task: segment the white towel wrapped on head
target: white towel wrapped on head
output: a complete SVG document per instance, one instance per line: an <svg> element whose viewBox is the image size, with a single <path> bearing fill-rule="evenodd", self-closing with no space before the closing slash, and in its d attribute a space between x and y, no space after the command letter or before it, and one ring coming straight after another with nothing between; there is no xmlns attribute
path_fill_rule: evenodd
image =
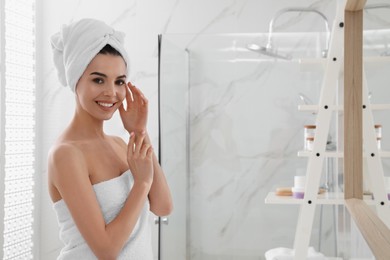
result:
<svg viewBox="0 0 390 260"><path fill-rule="evenodd" d="M63 25L60 31L51 37L51 43L53 51L53 56L55 67L56 67L59 79L62 85L69 86L74 92L78 81L86 68L91 61L105 45L109 44L121 54L128 66L129 66L128 57L123 44L124 40L124 33L116 31L105 23L101 21L93 19L83 19L68 25Z"/></svg>

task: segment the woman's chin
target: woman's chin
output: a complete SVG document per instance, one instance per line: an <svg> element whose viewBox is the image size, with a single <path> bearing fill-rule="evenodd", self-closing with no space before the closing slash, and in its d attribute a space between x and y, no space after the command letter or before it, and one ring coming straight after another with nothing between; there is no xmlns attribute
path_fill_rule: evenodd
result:
<svg viewBox="0 0 390 260"><path fill-rule="evenodd" d="M112 119L113 115L113 114L106 116L102 118L104 121L108 121L108 120Z"/></svg>
<svg viewBox="0 0 390 260"><path fill-rule="evenodd" d="M106 114L100 114L96 115L96 113L94 116L95 118L102 121L106 121L110 120L113 116L114 113L108 113Z"/></svg>

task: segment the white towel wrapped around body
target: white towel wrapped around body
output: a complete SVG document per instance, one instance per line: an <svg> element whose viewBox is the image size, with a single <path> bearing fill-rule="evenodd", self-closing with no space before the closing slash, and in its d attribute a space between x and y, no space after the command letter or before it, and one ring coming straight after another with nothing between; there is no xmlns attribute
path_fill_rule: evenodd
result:
<svg viewBox="0 0 390 260"><path fill-rule="evenodd" d="M53 207L57 216L60 230L60 238L64 245L57 260L98 260L78 229L68 208L64 200L62 199L54 203ZM129 170L118 177L92 185L106 224L114 220L121 211L134 184L134 178ZM148 199L142 209L136 224L131 234L124 245L116 260L153 260L151 224L150 207Z"/></svg>
<svg viewBox="0 0 390 260"><path fill-rule="evenodd" d="M276 248L268 250L265 254L266 260L293 260L294 258L294 250L289 248L279 247L280 248ZM307 260L325 260L327 259L322 253L316 252L314 248L313 247L309 247L308 249Z"/></svg>
<svg viewBox="0 0 390 260"><path fill-rule="evenodd" d="M103 22L95 19L83 19L68 25L63 25L60 31L51 37L51 44L53 51L53 58L56 69L57 69L58 77L62 85L70 87L74 92L78 81L86 68L91 61L105 45L109 44L120 53L128 66L129 66L128 57L123 44L124 42L124 33L115 30Z"/></svg>

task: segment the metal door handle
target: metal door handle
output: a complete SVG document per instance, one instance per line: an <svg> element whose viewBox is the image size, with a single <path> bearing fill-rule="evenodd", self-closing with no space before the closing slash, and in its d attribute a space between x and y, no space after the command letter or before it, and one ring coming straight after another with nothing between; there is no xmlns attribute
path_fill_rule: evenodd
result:
<svg viewBox="0 0 390 260"><path fill-rule="evenodd" d="M161 220L163 224L168 225L169 224L169 220L168 217L162 217Z"/></svg>
<svg viewBox="0 0 390 260"><path fill-rule="evenodd" d="M160 219L161 219L161 223L167 225L169 224L169 219L168 217L164 217L158 218L158 217L154 219L154 222L156 225L160 223Z"/></svg>

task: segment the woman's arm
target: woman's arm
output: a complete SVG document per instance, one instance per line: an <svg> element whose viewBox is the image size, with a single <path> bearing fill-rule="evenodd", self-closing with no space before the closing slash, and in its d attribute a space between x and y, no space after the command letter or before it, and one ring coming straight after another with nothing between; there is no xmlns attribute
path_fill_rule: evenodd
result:
<svg viewBox="0 0 390 260"><path fill-rule="evenodd" d="M49 180L57 189L60 193L68 208L77 227L91 249L98 259L116 259L133 230L146 200L152 184L153 178L153 173L152 150L150 146L143 144L143 138L139 139L135 145L132 136L129 143L128 161L131 166L134 179L134 184L129 194L124 206L116 218L108 224L106 224L89 179L88 168L82 153L76 146L66 144L56 147L51 153L49 157Z"/></svg>
<svg viewBox="0 0 390 260"><path fill-rule="evenodd" d="M153 160L153 171L154 169L153 182L151 188L149 192L149 199L151 211L158 216L167 216L172 212L173 208L173 204L169 187L166 180L165 176L156 156L154 152L152 156ZM149 136L146 133L145 142L151 144Z"/></svg>
<svg viewBox="0 0 390 260"><path fill-rule="evenodd" d="M148 196L150 205L150 209L155 215L160 216L166 216L170 214L173 209L173 205L170 190L166 180L165 175L162 170L154 151L152 155L153 167L153 182L151 186ZM139 133L135 135L137 140L138 137L145 137L144 142L151 145L150 139L147 133ZM126 145L122 139L118 138L120 141L122 146L125 147Z"/></svg>
<svg viewBox="0 0 390 260"><path fill-rule="evenodd" d="M151 144L150 138L146 132L146 126L148 114L148 101L140 90L129 82L126 88L126 100L127 104L126 111L123 105L119 108L120 115L125 128L130 133L136 133L136 138L139 136L145 136L145 143ZM149 195L150 206L153 213L159 216L165 216L170 214L173 208L172 200L169 188L165 177L157 158L153 152L153 166L154 172L153 183Z"/></svg>

